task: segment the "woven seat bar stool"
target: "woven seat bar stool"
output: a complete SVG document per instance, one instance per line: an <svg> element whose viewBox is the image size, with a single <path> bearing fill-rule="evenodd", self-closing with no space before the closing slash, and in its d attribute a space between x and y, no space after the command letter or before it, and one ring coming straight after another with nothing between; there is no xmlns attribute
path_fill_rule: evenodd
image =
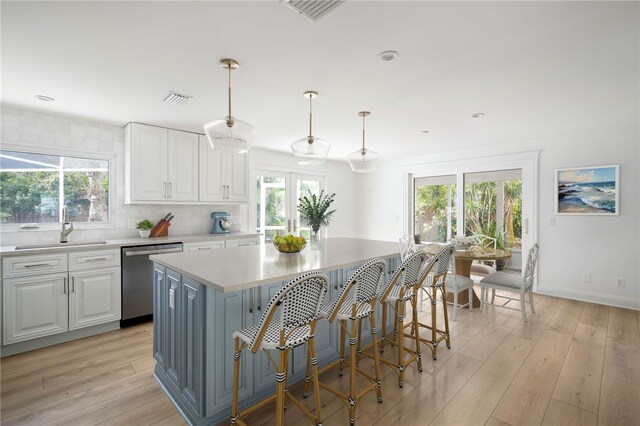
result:
<svg viewBox="0 0 640 426"><path fill-rule="evenodd" d="M289 399L311 420L317 425L322 425L321 408L317 375L317 366L314 362L311 374L314 379L316 414L312 413L299 401L286 391L289 354L293 348L306 343L309 356L315 359L314 334L319 312L328 288L328 276L316 271L306 273L294 279L280 289L269 302L260 321L257 325L233 332L235 348L234 357L232 406L231 424L247 425L242 418L269 403L275 401L276 405L276 426L284 426L285 399ZM240 360L242 351L248 347L253 354L262 349L276 372L276 394L238 413L238 399ZM269 350L278 350L278 362L270 354Z"/></svg>
<svg viewBox="0 0 640 426"><path fill-rule="evenodd" d="M375 307L377 300L377 293L381 283L385 281L386 263L383 259L373 259L358 268L346 284L336 299L330 302L321 309L320 315L326 318L331 323L338 320L340 328L340 339L339 360L323 368L319 373L338 367L338 374L342 376L345 364L348 368L349 378L349 385L347 393L324 383L318 383L321 387L339 397L347 405L349 412L349 421L351 425L355 424L356 405L367 392L375 390L378 402L382 402L381 378L377 347L377 332L375 322ZM360 341L361 323L366 317L370 321L372 341L374 353L374 377L358 367L356 343ZM310 373L311 368L316 362L314 358L308 355L305 389L303 396L307 394L308 388L311 380ZM356 387L356 373L370 382L369 386L365 386L358 391ZM349 344L349 359L345 361L345 340L348 336ZM312 380L317 384L317 377Z"/></svg>
<svg viewBox="0 0 640 426"><path fill-rule="evenodd" d="M431 339L419 338L419 340L429 346L431 350L433 360L437 360L437 349L440 342L445 339L446 346L450 349L451 345L448 314L447 303L447 293L445 284L449 267L454 250L454 245L450 244L443 247L434 255L430 259L435 262L433 269L426 279L422 284L422 289L431 301L431 324L426 324L415 321L417 325L415 332L417 336L420 327L431 331ZM437 315L436 308L437 304L438 292L441 292L441 297L443 309L445 328L444 330L437 328Z"/></svg>
<svg viewBox="0 0 640 426"><path fill-rule="evenodd" d="M415 294L433 266L434 261L429 260L427 253L422 250L418 251L410 255L403 261L387 284L379 289L378 299L382 306L382 330L380 340L380 352L384 353L384 346L389 343L397 348L397 358L393 360L380 356L380 362L395 369L398 376L398 385L403 388L404 371L410 363L416 362L418 370L422 372L422 366L420 349L419 332L409 335L404 334L405 324L404 320L406 302L411 302L413 308L411 324L417 323L417 310ZM389 306L395 311L394 324L394 329L391 339L386 336L386 327L387 311ZM404 337L409 337L415 341L416 349L413 350L405 346ZM370 357L370 353L363 351L362 355Z"/></svg>

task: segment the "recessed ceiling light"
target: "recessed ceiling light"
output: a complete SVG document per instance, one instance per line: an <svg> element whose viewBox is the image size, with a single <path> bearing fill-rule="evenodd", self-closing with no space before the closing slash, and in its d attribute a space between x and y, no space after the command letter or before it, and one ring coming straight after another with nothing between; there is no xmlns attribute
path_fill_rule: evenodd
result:
<svg viewBox="0 0 640 426"><path fill-rule="evenodd" d="M400 54L396 51L390 50L386 51L383 51L383 52L379 54L379 60L385 62L389 62L395 60L399 55Z"/></svg>
<svg viewBox="0 0 640 426"><path fill-rule="evenodd" d="M35 95L35 98L42 101L47 102L54 102L55 100L54 98L44 95Z"/></svg>
<svg viewBox="0 0 640 426"><path fill-rule="evenodd" d="M485 114L481 112L477 112L472 114L472 118L480 118L484 116L485 116Z"/></svg>

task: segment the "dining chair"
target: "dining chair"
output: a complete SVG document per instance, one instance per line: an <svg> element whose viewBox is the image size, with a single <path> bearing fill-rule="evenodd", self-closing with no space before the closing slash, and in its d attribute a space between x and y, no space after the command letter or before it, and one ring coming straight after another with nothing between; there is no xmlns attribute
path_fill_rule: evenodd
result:
<svg viewBox="0 0 640 426"><path fill-rule="evenodd" d="M502 272L496 272L489 275L480 281L481 289L481 311L483 311L487 296L486 291L490 288L494 291L497 289L503 291L511 292L519 294L519 298L515 298L499 295L494 295L508 300L500 306L510 309L515 309L505 306L512 300L520 300L520 309L522 313L523 321L527 322L525 294L528 292L529 296L529 303L531 307L531 312L535 313L534 303L532 293L532 289L538 254L538 245L534 244L529 251L524 276ZM492 299L492 304L494 303L494 299Z"/></svg>
<svg viewBox="0 0 640 426"><path fill-rule="evenodd" d="M471 274L474 275L485 277L492 273L496 272L495 261L487 261L493 263L493 266L480 262L475 262L471 264ZM486 235L480 234L474 234L474 238L476 239L478 246L479 244L481 247L497 249L497 239Z"/></svg>
<svg viewBox="0 0 640 426"><path fill-rule="evenodd" d="M454 249L451 259L450 273L447 274L444 281L447 293L453 293L453 307L452 318L455 322L457 319L457 308L469 307L470 311L473 307L473 287L475 283L471 278L456 274L455 250ZM458 302L458 297L459 293L466 290L468 291L468 303L460 305ZM422 287L423 291L427 291L426 287ZM422 293L421 295L421 302L422 300Z"/></svg>
<svg viewBox="0 0 640 426"><path fill-rule="evenodd" d="M230 424L245 424L242 418L271 402L276 401L275 425L284 426L285 399L290 399L312 421L317 425L322 423L321 406L319 396L319 388L316 361L312 366L312 373L315 395L316 412L312 414L308 408L287 391L288 371L290 354L294 347L306 344L309 356L314 360L316 356L314 340L315 329L319 316L320 308L328 288L328 275L314 271L300 275L281 288L270 300L258 324L233 332L234 346L233 388ZM276 372L276 394L240 412L238 410L240 361L243 350L248 348L253 354L262 350ZM269 351L277 350L278 358L277 362Z"/></svg>
<svg viewBox="0 0 640 426"><path fill-rule="evenodd" d="M399 238L401 261L404 261L405 259L416 251L416 247L414 243L414 239L408 235L404 235Z"/></svg>

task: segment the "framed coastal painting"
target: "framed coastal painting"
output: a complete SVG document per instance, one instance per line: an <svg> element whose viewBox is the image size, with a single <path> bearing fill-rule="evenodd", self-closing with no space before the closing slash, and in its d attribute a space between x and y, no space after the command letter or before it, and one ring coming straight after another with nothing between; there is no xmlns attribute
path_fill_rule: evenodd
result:
<svg viewBox="0 0 640 426"><path fill-rule="evenodd" d="M560 215L619 215L619 165L605 166L559 169L555 170L555 214Z"/></svg>

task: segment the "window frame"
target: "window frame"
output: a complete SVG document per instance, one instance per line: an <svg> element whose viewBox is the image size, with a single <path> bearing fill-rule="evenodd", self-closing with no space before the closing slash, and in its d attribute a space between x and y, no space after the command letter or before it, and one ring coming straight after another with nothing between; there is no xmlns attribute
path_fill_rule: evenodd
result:
<svg viewBox="0 0 640 426"><path fill-rule="evenodd" d="M117 155L108 153L69 149L47 146L40 146L23 144L7 143L3 142L0 146L2 150L22 152L36 154L53 155L77 158L84 158L100 160L108 162L109 189L108 190L108 203L109 221L99 222L73 222L75 229L95 229L114 228L115 224L114 215L117 215L117 208L114 203L117 198L114 194L114 189L118 187L116 179ZM62 222L49 222L47 223L38 223L39 227L35 229L31 228L27 230L30 232L59 230ZM0 223L0 233L7 232L13 232L23 230L24 223Z"/></svg>

